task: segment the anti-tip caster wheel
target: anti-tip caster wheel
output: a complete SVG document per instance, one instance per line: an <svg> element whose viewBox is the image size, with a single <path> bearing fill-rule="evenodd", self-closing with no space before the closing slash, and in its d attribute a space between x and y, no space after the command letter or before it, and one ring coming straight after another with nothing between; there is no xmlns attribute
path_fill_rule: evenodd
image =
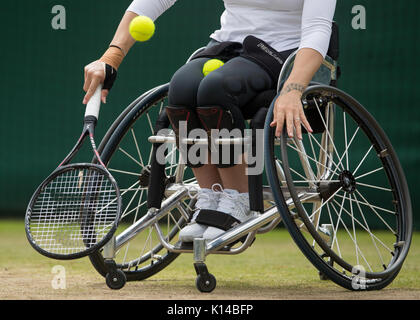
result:
<svg viewBox="0 0 420 320"><path fill-rule="evenodd" d="M215 289L216 285L216 279L212 274L208 273L209 274L199 274L196 279L196 285L197 289L201 292L207 293L211 292Z"/></svg>
<svg viewBox="0 0 420 320"><path fill-rule="evenodd" d="M114 290L118 290L122 288L126 283L127 280L124 272L118 269L114 271L106 274L106 283L109 288Z"/></svg>

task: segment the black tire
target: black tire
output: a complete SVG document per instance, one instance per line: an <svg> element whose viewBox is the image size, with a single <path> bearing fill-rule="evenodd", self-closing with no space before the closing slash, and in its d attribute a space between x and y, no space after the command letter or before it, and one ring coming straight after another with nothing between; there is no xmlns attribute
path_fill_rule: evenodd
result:
<svg viewBox="0 0 420 320"><path fill-rule="evenodd" d="M310 165L318 181L306 180L313 183L319 195L321 207L308 214L308 204L301 202L297 191L301 178L297 179L297 175L304 178L303 172L298 173L292 154L294 150L302 154L302 149L294 148L284 133L281 138L280 148L275 149L274 129L269 126L272 120L274 104L270 107L265 126L265 160L267 176L279 211L288 230L295 242L304 254L323 276L350 290L379 290L390 284L398 274L407 255L410 246L412 233L412 211L409 193L405 177L395 152L385 134L373 117L354 99L342 91L328 86L317 85L307 88L302 101L307 102L313 99L318 110L322 108L321 103L332 103L338 111L346 114L343 118L343 131L347 131L346 126L349 118L355 121L353 139L357 135L359 130L364 133L364 137L357 136L357 140L372 145L354 172L358 170L371 150L375 150L382 167L357 177L347 176L345 185L342 178L348 173L336 172L341 170L346 171L341 162L346 157L348 163L350 144L345 133L345 147L343 155L339 156L338 151L336 169L329 172L325 181L317 172L323 163L318 162L313 144ZM376 213L381 207L375 206L358 193L353 193L359 188L373 188L387 193L395 210L390 217L382 218L389 230L391 241L395 235L395 246L383 244L368 225L364 217L364 212L360 207L362 203ZM321 215L322 207L337 205L336 198L340 195L342 200L339 214L335 210L336 220L332 219L333 214L328 208L329 218L335 227L336 247L331 247L320 235L320 219L316 214ZM353 258L346 260L350 256L346 251L341 252L337 240L341 234L348 236L354 243L357 261L363 256L364 261L360 263L368 266L362 277L355 276L355 265ZM365 232L369 234L380 259L382 265L371 265L363 254L357 241L356 232ZM356 180L381 171L390 186L389 188L377 187ZM279 186L286 181L295 209L289 208ZM275 167L281 157L285 181L280 181ZM353 229L354 237L346 227L342 213L349 214ZM356 217L357 211L345 209L345 205L353 208L353 203L357 204L360 216L363 216L362 224ZM336 189L330 188L334 176L339 176ZM333 132L328 139L332 141L333 149L340 149L334 145L335 134ZM389 251L390 257L384 259L380 250ZM302 232L303 223L309 233ZM314 141L314 134L306 139ZM339 230L340 222L345 230ZM387 249L378 248L378 243ZM330 160L334 165L334 154ZM361 285L354 280L362 280ZM344 191L344 197L339 193ZM311 222L316 219L316 223Z"/></svg>
<svg viewBox="0 0 420 320"><path fill-rule="evenodd" d="M109 288L114 290L118 290L122 288L123 288L127 281L125 273L122 271L118 269L111 273L107 273L105 279L106 277L106 283Z"/></svg>
<svg viewBox="0 0 420 320"><path fill-rule="evenodd" d="M131 131L135 140L134 126L142 129L146 126L152 130L153 122L161 110L166 100L169 85L165 84L155 88L144 94L138 98L117 118L104 137L99 147L103 162L109 165L111 171L117 180L122 191L124 190L123 184L117 174L124 175L123 173L115 172L111 167L117 152L122 150L121 144L126 140L130 138L129 132ZM179 254L166 251L160 243L156 242L149 250L148 252L144 251L145 246L139 250L140 256L133 259L129 258L128 260L124 257L123 261L119 261L118 255L116 258L116 265L118 269L123 271L128 281L136 281L145 279L152 276L162 270L166 267L179 256ZM89 256L91 262L95 268L105 278L108 272L101 251L97 251ZM150 134L140 136L143 141L135 142L136 147L141 156L144 150L146 154L150 153L151 144L146 140ZM138 197L138 202L133 200L136 195L134 195L129 204L135 203L142 204L141 210L136 209L134 220L138 219L137 213L140 215L145 203L143 200L147 199L147 185ZM180 228L186 224L185 220L179 215L174 218L177 219L177 227L168 232L167 236L173 240ZM116 234L124 228L124 221L121 222ZM146 161L142 162L143 169L147 166ZM148 181L147 177L139 181ZM127 223L130 224L135 222L133 221ZM131 170L123 167L127 171ZM143 174L144 169L140 174ZM149 241L148 238L144 241Z"/></svg>
<svg viewBox="0 0 420 320"><path fill-rule="evenodd" d="M216 287L217 282L215 277L212 274L209 273L205 274L199 274L196 279L196 286L199 291L203 293L209 293L213 291Z"/></svg>

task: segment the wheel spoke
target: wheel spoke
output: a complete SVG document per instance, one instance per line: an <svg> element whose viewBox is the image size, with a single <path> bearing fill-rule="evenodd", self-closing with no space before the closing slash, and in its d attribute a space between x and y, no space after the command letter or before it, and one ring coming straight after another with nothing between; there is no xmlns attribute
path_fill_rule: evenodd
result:
<svg viewBox="0 0 420 320"><path fill-rule="evenodd" d="M337 150L333 140L329 131L329 129L325 122L325 121L322 115L321 111L317 102L316 99L313 99L316 105L317 109L318 112L320 116L325 128L325 132L327 133L327 137L328 136L333 147L333 149L338 159L339 158L340 158ZM342 164L341 165L341 166L344 171L344 168ZM328 118L329 120L329 115Z"/></svg>
<svg viewBox="0 0 420 320"><path fill-rule="evenodd" d="M152 233L153 229L153 227L149 227L149 232L147 237L144 243L144 245L137 260L136 267L138 267L139 266L142 259L140 258L144 257L144 254L149 241L151 242ZM152 252L150 252L150 257L152 254ZM151 261L153 260L151 259L150 259Z"/></svg>
<svg viewBox="0 0 420 320"><path fill-rule="evenodd" d="M134 130L132 127L131 130L132 135L136 148L139 158L140 162L142 166L143 167L144 167L144 163L143 160L138 144L135 133L134 134Z"/></svg>
<svg viewBox="0 0 420 320"><path fill-rule="evenodd" d="M312 139L320 148L320 152L323 151L326 155L327 157L335 167L335 168L340 170L341 168L334 162L333 155L331 158L331 156L321 145L313 135L312 133L308 133L310 140L312 137ZM329 168L322 164L324 168L331 169Z"/></svg>
<svg viewBox="0 0 420 320"><path fill-rule="evenodd" d="M128 175L131 175L139 177L140 175L140 173L138 173L126 171L110 168L107 169L111 172L113 172L120 173Z"/></svg>
<svg viewBox="0 0 420 320"><path fill-rule="evenodd" d="M137 220L137 218L140 206L141 201L143 197L143 194L144 190L142 190L138 199L136 211L133 220L133 225ZM127 260L128 251L130 247L130 241L125 247L123 259L122 261L124 261L121 263L125 264Z"/></svg>
<svg viewBox="0 0 420 320"><path fill-rule="evenodd" d="M295 170L293 168L289 167L290 170L301 178L306 181L308 181L307 177L304 176ZM277 160L282 166L282 161L278 159ZM313 180L308 180L311 181Z"/></svg>
<svg viewBox="0 0 420 320"><path fill-rule="evenodd" d="M347 127L346 114L347 113L343 112L343 116L344 132L345 148L344 155L345 153L346 163L346 169L349 170L349 165L348 148L347 131ZM341 160L340 161L341 163Z"/></svg>
<svg viewBox="0 0 420 320"><path fill-rule="evenodd" d="M339 214L338 215L336 211L336 213L338 217L337 222L335 228L333 223L333 230L335 237L335 241L339 242L338 241L337 235L338 233L338 228L340 223L341 217L343 206L341 205ZM335 212L335 209L332 203L331 204L331 205L333 208ZM343 204L345 199L343 199L342 204ZM334 242L334 239L333 240Z"/></svg>
<svg viewBox="0 0 420 320"><path fill-rule="evenodd" d="M121 189L119 190L124 192L127 191L134 191L134 192L138 190L142 191L147 190L147 187L139 187L134 189L130 188L132 189L128 188Z"/></svg>
<svg viewBox="0 0 420 320"><path fill-rule="evenodd" d="M362 159L356 168L353 172L353 175L355 175L361 166L364 162L366 158L370 152L373 148L373 145L371 145L371 146Z"/></svg>
<svg viewBox="0 0 420 320"><path fill-rule="evenodd" d="M334 222L332 218L331 211L329 205L330 204L327 204L327 208L328 214L330 221L330 223L333 227L333 238L331 242L331 247L333 250L334 246L334 242L336 243L338 254L341 259L342 257L340 247L338 241L336 240L337 234L336 230L335 232L334 229Z"/></svg>
<svg viewBox="0 0 420 320"><path fill-rule="evenodd" d="M392 252L382 241L366 228L359 220L355 218L354 221L364 230L369 233L378 240L378 242L382 244L389 252ZM343 212L350 216L352 215L344 208L343 207ZM338 206L339 204L335 199L334 201Z"/></svg>
<svg viewBox="0 0 420 320"><path fill-rule="evenodd" d="M385 168L381 167L379 168L378 168L374 170L368 172L359 176L355 177L356 181L357 180L361 178L372 174L379 171L384 169Z"/></svg>
<svg viewBox="0 0 420 320"><path fill-rule="evenodd" d="M164 104L163 99L160 104L159 111L159 116L161 114Z"/></svg>
<svg viewBox="0 0 420 320"><path fill-rule="evenodd" d="M351 200L357 202L366 206L369 206L373 211L373 209L377 209L391 214L396 215L396 213L397 212L393 211L370 204L366 201L362 202L364 201L356 200ZM342 197L341 195L337 195L338 197Z"/></svg>
<svg viewBox="0 0 420 320"><path fill-rule="evenodd" d="M317 165L321 165L323 167L327 169L330 169L323 164L313 158L309 156L305 153L293 146L288 143L287 146L288 146L293 149L299 153L303 155L307 158L311 160L317 164ZM314 180L309 180L312 181Z"/></svg>
<svg viewBox="0 0 420 320"><path fill-rule="evenodd" d="M363 186L376 189L384 191L392 192L392 189L386 188L381 187L368 184L358 182L357 185Z"/></svg>
<svg viewBox="0 0 420 320"><path fill-rule="evenodd" d="M357 128L354 133L350 141L346 147L345 151L344 151L342 156L339 159L339 165L343 164L342 163L342 161L347 154L347 158L348 156L348 150L352 144L360 128L361 127L357 127ZM336 174L338 167L337 165L336 168L331 176L331 178ZM349 170L348 163L347 165L347 170Z"/></svg>
<svg viewBox="0 0 420 320"><path fill-rule="evenodd" d="M144 169L146 168L142 165L142 164L126 151L123 148L119 147L119 150L123 153L129 158L135 162L137 164Z"/></svg>
<svg viewBox="0 0 420 320"><path fill-rule="evenodd" d="M394 214L394 215L397 213L386 209L371 205L363 196L357 189L356 192L360 197L361 197L364 202L359 202L362 204L367 204L371 209L379 218L387 227L394 235L396 235L396 231L391 228L388 224L376 210L377 209Z"/></svg>
<svg viewBox="0 0 420 320"><path fill-rule="evenodd" d="M178 222L174 217L170 211L168 215L170 218L175 224L179 231L180 230L182 229L178 223ZM169 229L170 231L169 226L168 224L168 231L167 229L168 237L167 241L169 241L169 232L170 234Z"/></svg>
<svg viewBox="0 0 420 320"><path fill-rule="evenodd" d="M122 212L121 219L125 217L126 215L127 210L129 209L131 204L134 200L139 191L139 189L137 189L134 193L129 202L126 206L125 210Z"/></svg>
<svg viewBox="0 0 420 320"><path fill-rule="evenodd" d="M146 204L147 202L147 200L146 200L141 203L140 204L140 205L135 207L129 211L126 212L124 216L124 217L127 216L138 209L139 208Z"/></svg>
<svg viewBox="0 0 420 320"><path fill-rule="evenodd" d="M353 237L355 240L355 248L356 260L358 266L359 264L359 259L357 247L357 239L354 220L353 204L351 200L351 194L349 194L349 198L350 210L352 221ZM348 166L347 167L348 169Z"/></svg>
<svg viewBox="0 0 420 320"><path fill-rule="evenodd" d="M311 147L313 159L317 158L316 157L316 155L313 143L311 138L309 135L309 140L308 138ZM320 178L320 168L318 164L316 164L317 172L316 170L317 174L316 178Z"/></svg>
<svg viewBox="0 0 420 320"><path fill-rule="evenodd" d="M318 211L322 209L323 206L327 204L330 200L333 200L334 196L340 191L342 190L342 187L341 187L333 193L318 209L313 212L309 218L312 219L313 215L317 213Z"/></svg>
<svg viewBox="0 0 420 320"><path fill-rule="evenodd" d="M360 206L360 205L356 200L356 205L358 208L360 215L361 215L368 233L376 250L379 257L382 263L382 265L385 265L382 255L380 252L372 233L371 232L369 226L365 217L363 211Z"/></svg>
<svg viewBox="0 0 420 320"><path fill-rule="evenodd" d="M151 119L148 111L146 114L146 115L149 125L151 134L153 134L154 131Z"/></svg>
<svg viewBox="0 0 420 320"><path fill-rule="evenodd" d="M354 245L355 247L356 252L359 252L360 254L360 255L365 262L371 272L373 272L372 268L365 257L365 256L358 245L357 244L356 240L351 236L351 232L348 229L344 222L342 221L341 216L342 211L345 211L348 213L345 209L343 210L343 206L340 207L340 211L338 215L337 211L334 206L332 203L331 205L338 216L339 221L337 223L338 226L340 220L342 224ZM358 261L357 264L359 263Z"/></svg>

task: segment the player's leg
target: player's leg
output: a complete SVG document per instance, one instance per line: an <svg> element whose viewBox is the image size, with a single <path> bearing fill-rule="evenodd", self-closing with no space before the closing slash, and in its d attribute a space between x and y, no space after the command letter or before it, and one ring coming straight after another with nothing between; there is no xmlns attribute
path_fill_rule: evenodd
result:
<svg viewBox="0 0 420 320"><path fill-rule="evenodd" d="M197 58L182 66L173 76L170 83L168 98L169 105L166 110L172 126L176 134L179 136L179 124L181 120L187 123L187 128L185 128L187 132L197 128L201 128L195 110L197 103L197 93L199 85L204 77L202 70L205 62L209 60L208 58ZM222 183L216 166L209 164L207 158L205 163L193 164L186 157L187 165L191 167L194 174L200 187L197 197L195 208L197 209L194 213L191 222L179 232L179 239L184 242L190 242L197 237L201 237L207 227L195 223L195 219L201 209L208 209L213 210L217 208L219 194L213 192L211 188L213 184Z"/></svg>
<svg viewBox="0 0 420 320"><path fill-rule="evenodd" d="M187 121L187 117L191 124L188 129L193 129L197 127L201 127L199 123L191 123L197 121L195 111L197 104L197 93L200 83L204 77L202 70L204 65L210 58L198 58L189 62L178 70L171 79L168 96L170 109L167 110L173 126L177 127L177 121ZM207 161L204 164L191 166L199 184L202 188L206 188L210 189L214 183L221 183L217 168ZM171 111L175 109L175 111L179 110L178 116L170 115Z"/></svg>
<svg viewBox="0 0 420 320"><path fill-rule="evenodd" d="M241 56L230 60L224 65L211 73L201 81L198 91L197 104L198 102L197 112L202 124L207 131L214 129L226 129L232 132L238 128L243 128L244 124L232 122L231 114L235 110L240 110L259 93L271 88L274 84L269 74L259 65ZM245 173L246 164L243 158L243 149L238 150L232 145L229 157L219 156L217 166L219 175L224 189L221 193L219 203L216 211L229 215L234 218L233 223L240 223L252 218L249 205L248 178ZM212 239L225 231L222 227L209 226L202 236L207 239ZM215 212L215 216L224 217ZM207 219L211 219L210 212ZM218 150L221 154L224 150Z"/></svg>

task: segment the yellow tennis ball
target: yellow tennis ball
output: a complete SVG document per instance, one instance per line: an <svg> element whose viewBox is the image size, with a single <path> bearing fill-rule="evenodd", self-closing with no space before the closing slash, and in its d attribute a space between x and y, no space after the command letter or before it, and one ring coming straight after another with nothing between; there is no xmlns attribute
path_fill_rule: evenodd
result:
<svg viewBox="0 0 420 320"><path fill-rule="evenodd" d="M153 20L146 16L136 16L131 22L129 26L129 32L132 37L137 41L143 42L149 40L153 35L155 31L155 25L153 21Z"/></svg>
<svg viewBox="0 0 420 320"><path fill-rule="evenodd" d="M204 76L207 76L208 74L224 65L224 62L218 59L211 59L204 64L203 68L203 72Z"/></svg>

